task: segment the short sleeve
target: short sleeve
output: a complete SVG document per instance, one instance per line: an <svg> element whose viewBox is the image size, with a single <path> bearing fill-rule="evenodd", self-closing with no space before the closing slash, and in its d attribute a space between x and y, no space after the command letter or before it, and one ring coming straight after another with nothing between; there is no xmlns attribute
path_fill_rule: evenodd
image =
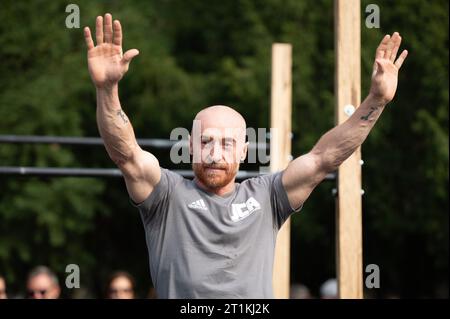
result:
<svg viewBox="0 0 450 319"><path fill-rule="evenodd" d="M298 212L302 209L303 205L301 205L297 208L293 208L290 203L288 198L287 193L282 183L282 176L283 172L279 172L274 174L275 175L273 179L271 194L272 205L277 213L278 223L279 227L283 226L282 225L293 213Z"/></svg>
<svg viewBox="0 0 450 319"><path fill-rule="evenodd" d="M172 172L167 169L161 168L161 177L159 182L155 186L153 190L150 194L144 201L140 203L136 203L130 198L129 198L132 205L138 209L141 215L144 225L146 226L158 220L161 220L161 217L168 211L170 195L177 184L183 180L182 176L176 173Z"/></svg>
<svg viewBox="0 0 450 319"><path fill-rule="evenodd" d="M263 181L264 185L269 188L271 205L278 229L284 224L284 223L293 213L298 212L302 209L302 205L296 208L293 208L290 203L288 198L287 193L282 183L282 177L283 171L266 175L260 177Z"/></svg>

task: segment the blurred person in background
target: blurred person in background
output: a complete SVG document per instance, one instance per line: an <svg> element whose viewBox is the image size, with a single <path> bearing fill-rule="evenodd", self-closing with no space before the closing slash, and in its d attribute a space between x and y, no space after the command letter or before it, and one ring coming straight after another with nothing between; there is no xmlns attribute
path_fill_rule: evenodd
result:
<svg viewBox="0 0 450 319"><path fill-rule="evenodd" d="M306 285L298 283L295 283L290 286L290 299L312 299L312 296L309 289Z"/></svg>
<svg viewBox="0 0 450 319"><path fill-rule="evenodd" d="M7 299L6 286L6 282L5 278L1 275L0 276L0 299Z"/></svg>
<svg viewBox="0 0 450 319"><path fill-rule="evenodd" d="M149 288L147 295L147 299L158 299L158 297L156 291L156 290L153 285Z"/></svg>
<svg viewBox="0 0 450 319"><path fill-rule="evenodd" d="M320 288L320 295L321 299L338 299L338 289L337 280L334 278L330 278L323 283Z"/></svg>
<svg viewBox="0 0 450 319"><path fill-rule="evenodd" d="M108 299L135 299L135 281L132 275L127 272L123 271L115 271L110 277L107 283L106 295Z"/></svg>
<svg viewBox="0 0 450 319"><path fill-rule="evenodd" d="M59 299L61 291L58 279L55 273L46 266L37 266L30 271L28 275L27 282L27 297L31 299Z"/></svg>

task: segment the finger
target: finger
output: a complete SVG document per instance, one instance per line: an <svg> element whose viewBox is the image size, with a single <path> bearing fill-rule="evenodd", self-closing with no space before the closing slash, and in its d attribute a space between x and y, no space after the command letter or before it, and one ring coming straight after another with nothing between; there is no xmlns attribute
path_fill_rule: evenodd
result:
<svg viewBox="0 0 450 319"><path fill-rule="evenodd" d="M89 27L85 27L84 30L84 34L85 40L88 50L92 49L94 46L94 44Z"/></svg>
<svg viewBox="0 0 450 319"><path fill-rule="evenodd" d="M123 56L122 61L125 65L126 64L130 63L133 58L139 54L139 51L136 49L133 49L126 51L124 55Z"/></svg>
<svg viewBox="0 0 450 319"><path fill-rule="evenodd" d="M99 45L103 43L103 18L102 16L98 16L96 19L96 39L97 45Z"/></svg>
<svg viewBox="0 0 450 319"><path fill-rule="evenodd" d="M395 32L393 36L393 42L394 40L393 49L390 58L391 62L394 62L396 58L397 54L398 51L401 43L401 37L398 32Z"/></svg>
<svg viewBox="0 0 450 319"><path fill-rule="evenodd" d="M406 50L404 50L400 55L396 62L395 61L395 66L399 69L400 69L402 65L408 54L408 51Z"/></svg>
<svg viewBox="0 0 450 319"><path fill-rule="evenodd" d="M378 70L378 66L376 62L374 62L372 74L372 77L375 76Z"/></svg>
<svg viewBox="0 0 450 319"><path fill-rule="evenodd" d="M387 49L387 44L389 43L390 35L385 35L381 42L380 43L376 51L376 58L383 58L385 53L386 47Z"/></svg>
<svg viewBox="0 0 450 319"><path fill-rule="evenodd" d="M104 42L107 43L112 43L113 30L112 27L112 18L111 14L107 13L106 15L105 13L104 24Z"/></svg>
<svg viewBox="0 0 450 319"><path fill-rule="evenodd" d="M385 66L383 62L385 62L385 60L380 59L376 59L375 61L377 72L378 73L384 73L385 69Z"/></svg>
<svg viewBox="0 0 450 319"><path fill-rule="evenodd" d="M376 59L378 60L375 60L373 67L372 77L373 77L378 73L382 73L383 70L381 66L380 60Z"/></svg>
<svg viewBox="0 0 450 319"><path fill-rule="evenodd" d="M113 26L114 29L113 42L116 46L117 45L121 46L122 44L122 31L120 22L117 20L115 20Z"/></svg>
<svg viewBox="0 0 450 319"><path fill-rule="evenodd" d="M394 45L394 40L392 36L391 38L390 38L385 51L384 58L386 59L390 59Z"/></svg>

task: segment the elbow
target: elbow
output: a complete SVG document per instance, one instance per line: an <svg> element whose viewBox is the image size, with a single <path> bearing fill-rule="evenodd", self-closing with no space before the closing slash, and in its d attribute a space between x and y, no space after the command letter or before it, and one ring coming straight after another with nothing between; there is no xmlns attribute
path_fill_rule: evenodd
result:
<svg viewBox="0 0 450 319"><path fill-rule="evenodd" d="M110 156L111 159L119 169L122 173L124 177L125 177L129 180L135 181L135 182L139 180L140 176L132 157L116 156Z"/></svg>
<svg viewBox="0 0 450 319"><path fill-rule="evenodd" d="M128 159L126 158L121 157L117 156L110 156L111 160L115 163L116 166L120 168L124 166L128 161Z"/></svg>
<svg viewBox="0 0 450 319"><path fill-rule="evenodd" d="M314 157L315 163L315 165L318 167L318 171L322 172L324 174L322 175L326 175L333 172L337 170L342 163L333 153L334 152L327 151L313 150L312 153Z"/></svg>
<svg viewBox="0 0 450 319"><path fill-rule="evenodd" d="M107 145L106 143L106 149L109 156L112 161L120 168L130 162L134 160L136 148L130 147L121 147L113 145Z"/></svg>
<svg viewBox="0 0 450 319"><path fill-rule="evenodd" d="M326 175L327 174L337 171L342 163L343 163L343 160L342 159L331 155L327 157L326 156L323 162L323 169Z"/></svg>
<svg viewBox="0 0 450 319"><path fill-rule="evenodd" d="M114 162L115 162L118 167L121 171L123 175L128 181L135 182L140 182L144 180L148 180L149 176L153 176L155 174L149 174L149 172L153 172L156 168L159 168L159 162L156 157L152 154L144 151L142 149L138 148L128 156L121 157L115 158ZM154 181L155 185L157 183Z"/></svg>
<svg viewBox="0 0 450 319"><path fill-rule="evenodd" d="M131 162L133 158L133 154L130 152L131 153L109 152L108 151L110 159L114 162L117 167L121 169L125 166L127 165L127 163Z"/></svg>
<svg viewBox="0 0 450 319"><path fill-rule="evenodd" d="M334 156L329 156L331 157L326 160L325 159L324 168L325 172L326 170L326 174L332 173L333 172L337 170L342 163L343 162L341 159L337 158Z"/></svg>

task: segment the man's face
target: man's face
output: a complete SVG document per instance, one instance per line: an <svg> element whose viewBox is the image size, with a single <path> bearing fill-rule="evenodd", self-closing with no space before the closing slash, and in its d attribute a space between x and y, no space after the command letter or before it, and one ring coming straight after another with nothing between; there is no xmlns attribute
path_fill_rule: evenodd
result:
<svg viewBox="0 0 450 319"><path fill-rule="evenodd" d="M58 286L48 275L44 274L40 274L33 277L28 281L27 288L27 294L29 298L34 299L55 299L59 298L60 290Z"/></svg>
<svg viewBox="0 0 450 319"><path fill-rule="evenodd" d="M246 153L245 132L245 122L241 121L235 114L222 110L216 112L206 112L206 114L199 113L194 123L191 138L191 153L193 156L193 171L198 180L207 187L213 189L221 188L233 182L238 171L240 161L245 158Z"/></svg>
<svg viewBox="0 0 450 319"><path fill-rule="evenodd" d="M215 189L223 187L229 184L235 177L239 168L239 161L235 161L236 154L237 140L232 136L225 136L221 134L216 134L206 131L200 136L200 145L198 147L201 154L201 161L199 162L193 161L193 169L196 176L205 186Z"/></svg>

